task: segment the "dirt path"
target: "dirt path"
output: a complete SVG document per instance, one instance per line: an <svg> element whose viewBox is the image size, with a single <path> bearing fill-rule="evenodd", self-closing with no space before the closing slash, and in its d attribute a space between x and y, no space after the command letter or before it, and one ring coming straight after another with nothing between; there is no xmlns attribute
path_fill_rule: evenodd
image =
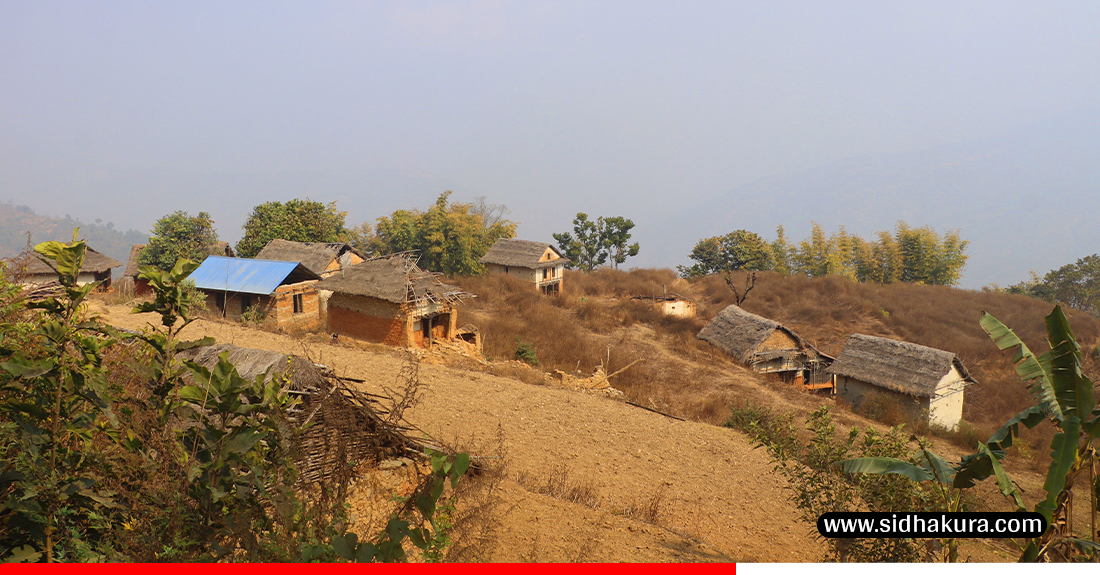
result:
<svg viewBox="0 0 1100 575"><path fill-rule="evenodd" d="M782 479L772 473L767 457L737 432L705 424L679 421L602 397L532 385L480 372L458 370L438 365L421 364L420 376L426 390L419 404L408 413L409 419L435 438L461 445L490 446L502 440L508 478L499 491L508 509L494 537L494 548L483 554L497 561L539 560L668 561L701 560L773 561L813 561L822 559L824 546L812 536L786 498ZM394 349L341 342L335 344L322 338L297 339L226 323L198 320L183 332L185 339L208 335L238 346L301 354L334 368L339 374L367 380L366 388L375 391L392 384L405 359ZM152 316L130 314L126 307L96 305L93 309L118 328L141 329ZM541 495L524 488L553 482L597 502L594 508ZM645 509L657 510L651 523L634 520Z"/></svg>

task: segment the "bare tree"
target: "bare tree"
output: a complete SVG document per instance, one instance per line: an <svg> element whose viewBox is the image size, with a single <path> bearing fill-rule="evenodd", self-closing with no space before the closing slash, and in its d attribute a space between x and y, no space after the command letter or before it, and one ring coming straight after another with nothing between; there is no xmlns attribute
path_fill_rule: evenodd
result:
<svg viewBox="0 0 1100 575"><path fill-rule="evenodd" d="M756 271L752 271L746 274L744 287L743 290L739 290L736 285L731 271L727 271L724 275L725 282L735 295L735 301L736 305L741 306L746 299L749 293L755 286L757 276Z"/></svg>

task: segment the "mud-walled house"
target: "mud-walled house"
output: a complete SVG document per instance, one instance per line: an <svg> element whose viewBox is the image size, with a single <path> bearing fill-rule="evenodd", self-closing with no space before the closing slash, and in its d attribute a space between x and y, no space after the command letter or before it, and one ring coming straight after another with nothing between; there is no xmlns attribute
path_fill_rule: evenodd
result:
<svg viewBox="0 0 1100 575"><path fill-rule="evenodd" d="M486 254L478 261L486 266L487 275L509 275L527 282L532 282L535 288L545 294L555 295L562 293L563 287L564 266L569 261L553 245L532 241L502 238L497 240Z"/></svg>
<svg viewBox="0 0 1100 575"><path fill-rule="evenodd" d="M872 392L884 394L917 417L927 417L928 423L953 431L961 421L965 387L975 382L957 356L950 352L906 342L854 333L847 341L844 350L827 370L836 376L836 394L857 408Z"/></svg>
<svg viewBox="0 0 1100 575"><path fill-rule="evenodd" d="M39 258L37 253L25 253L18 256L4 260L7 276L15 283L23 285L34 285L57 281L58 277L57 272ZM85 285L93 282L102 281L99 290L107 290L111 285L112 276L111 272L112 268L121 267L122 263L89 247L85 251L85 259L79 271L77 280L79 285Z"/></svg>
<svg viewBox="0 0 1100 575"><path fill-rule="evenodd" d="M121 289L131 290L134 295L143 295L151 291L146 280L138 278L141 265L139 259L147 244L133 244L131 248L129 258L119 283ZM209 247L208 254L228 257L235 257L235 253L229 242L219 241Z"/></svg>
<svg viewBox="0 0 1100 575"><path fill-rule="evenodd" d="M824 370L834 359L819 351L794 332L775 321L750 313L735 305L731 305L723 310L700 331L697 337L720 348L755 371L765 373L777 373L785 380L793 381L810 389L832 389L832 377Z"/></svg>
<svg viewBox="0 0 1100 575"><path fill-rule="evenodd" d="M200 290L206 294L208 307L230 318L239 318L248 311L281 327L297 329L312 329L320 326L319 300L316 286L321 277L297 261L278 261L210 256L189 276Z"/></svg>
<svg viewBox="0 0 1100 575"><path fill-rule="evenodd" d="M327 326L329 331L339 335L367 341L407 347L429 347L437 341L449 341L456 337L457 305L464 297L473 297L456 287L442 284L435 274L419 269L414 257L405 253L368 260L346 268L318 283L317 288L333 292L328 304Z"/></svg>

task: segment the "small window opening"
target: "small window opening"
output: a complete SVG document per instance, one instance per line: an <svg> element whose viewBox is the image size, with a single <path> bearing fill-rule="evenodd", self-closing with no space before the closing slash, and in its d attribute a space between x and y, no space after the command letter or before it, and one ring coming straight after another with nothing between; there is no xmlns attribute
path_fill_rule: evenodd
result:
<svg viewBox="0 0 1100 575"><path fill-rule="evenodd" d="M293 313L298 314L302 313L304 309L303 294L293 294Z"/></svg>

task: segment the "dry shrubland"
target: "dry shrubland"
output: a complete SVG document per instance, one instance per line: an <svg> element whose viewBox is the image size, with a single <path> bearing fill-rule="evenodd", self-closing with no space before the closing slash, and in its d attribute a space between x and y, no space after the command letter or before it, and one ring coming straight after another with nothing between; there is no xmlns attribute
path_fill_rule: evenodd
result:
<svg viewBox="0 0 1100 575"><path fill-rule="evenodd" d="M729 405L745 399L762 400L752 390L710 385L719 375L745 371L728 357L694 336L709 319L735 300L722 277L710 276L688 282L669 270L638 269L627 271L604 269L589 273L566 272L563 296L543 297L529 284L510 277L470 277L451 280L478 296L465 304L464 319L481 327L487 357L512 360L520 343L533 347L540 370L588 374L598 364L607 363L608 374L638 359L644 360L611 381L633 401L700 421L720 423L729 415ZM861 284L842 277L806 278L761 272L743 308L787 325L827 353L838 355L853 332L888 337L955 352L979 383L967 389L964 418L967 424L949 438L968 447L1032 402L1006 356L999 352L977 322L984 309L1014 329L1036 352L1046 350L1044 317L1051 311L1050 303L1018 295L915 284ZM651 305L629 299L634 295L660 295L667 290L692 298L698 303L698 318L682 319L664 316ZM1083 348L1094 351L1100 337L1100 320L1082 311L1066 310ZM1029 433L1028 442L1041 453L1052 431L1041 427ZM800 392L777 382L772 391L789 396ZM760 386L772 381L771 377L753 376ZM1092 370L1095 352L1089 352L1085 367ZM639 329L652 330L651 337L640 335ZM888 410L883 413L894 423L895 415Z"/></svg>

